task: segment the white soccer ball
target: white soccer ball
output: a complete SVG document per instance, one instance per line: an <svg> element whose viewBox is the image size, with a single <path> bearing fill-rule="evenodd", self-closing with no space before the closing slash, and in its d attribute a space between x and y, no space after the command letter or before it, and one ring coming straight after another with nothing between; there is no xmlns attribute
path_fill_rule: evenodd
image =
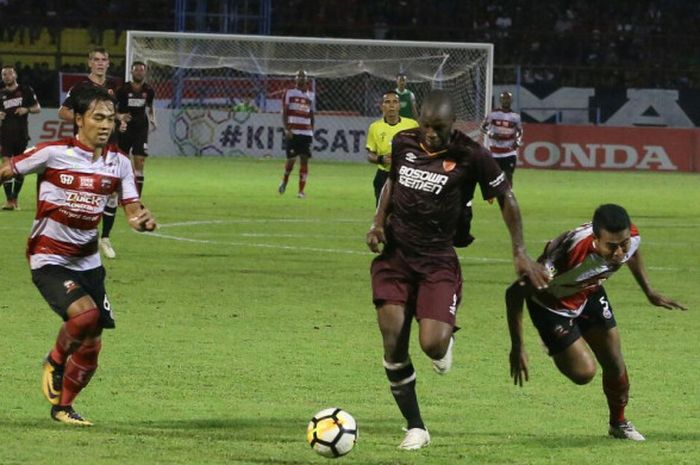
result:
<svg viewBox="0 0 700 465"><path fill-rule="evenodd" d="M358 428L355 419L347 412L339 408L327 408L315 414L307 426L307 440L312 449L322 456L330 458L336 458L345 455L350 452L355 444L358 437Z"/></svg>

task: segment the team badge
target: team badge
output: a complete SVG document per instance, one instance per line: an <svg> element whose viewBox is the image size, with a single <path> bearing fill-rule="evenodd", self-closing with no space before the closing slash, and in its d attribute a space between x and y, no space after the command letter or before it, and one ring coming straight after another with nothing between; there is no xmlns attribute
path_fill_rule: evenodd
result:
<svg viewBox="0 0 700 465"><path fill-rule="evenodd" d="M443 160L443 161L442 165L445 172L449 172L453 170L456 166L456 162L452 160Z"/></svg>
<svg viewBox="0 0 700 465"><path fill-rule="evenodd" d="M100 186L102 190L109 190L112 186L112 180L108 178L104 177L100 179Z"/></svg>
<svg viewBox="0 0 700 465"><path fill-rule="evenodd" d="M65 280L63 284L66 290L66 294L70 294L73 291L78 288L78 285L72 280Z"/></svg>

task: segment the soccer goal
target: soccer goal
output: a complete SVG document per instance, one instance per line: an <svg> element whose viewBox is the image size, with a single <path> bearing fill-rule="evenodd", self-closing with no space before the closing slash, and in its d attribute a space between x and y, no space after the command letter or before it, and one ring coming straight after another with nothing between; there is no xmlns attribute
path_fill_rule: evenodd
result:
<svg viewBox="0 0 700 465"><path fill-rule="evenodd" d="M423 97L432 89L440 88L450 92L456 105L459 129L474 133L491 105L493 44L367 40L134 31L128 31L126 56L127 73L132 62L141 61L148 65L148 82L155 88L160 130L151 138L150 153L173 155L233 155L282 157L284 140L281 121L281 102L286 89L294 86L294 76L299 69L306 69L311 79L311 89L315 94L315 115L314 158L364 161L367 126L381 115L379 104L383 93L395 88L397 73L404 73L408 80L407 88L415 93L419 108Z"/></svg>

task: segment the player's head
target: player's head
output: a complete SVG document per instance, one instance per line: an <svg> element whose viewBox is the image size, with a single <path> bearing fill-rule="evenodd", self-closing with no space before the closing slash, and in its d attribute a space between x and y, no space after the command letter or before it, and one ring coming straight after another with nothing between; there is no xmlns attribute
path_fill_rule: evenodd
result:
<svg viewBox="0 0 700 465"><path fill-rule="evenodd" d="M90 69L90 73L99 76L103 76L105 75L110 64L108 51L102 47L95 47L90 50L88 56L88 65Z"/></svg>
<svg viewBox="0 0 700 465"><path fill-rule="evenodd" d="M115 118L116 114L114 100L107 90L101 87L94 86L90 86L79 89L74 95L74 105L75 123L78 128L78 136L81 142L91 148L102 147L106 145L114 127Z"/></svg>
<svg viewBox="0 0 700 465"><path fill-rule="evenodd" d="M381 108L384 119L391 124L395 122L399 119L400 103L399 97L395 90L391 90L384 93L382 97Z"/></svg>
<svg viewBox="0 0 700 465"><path fill-rule="evenodd" d="M403 91L406 87L407 81L407 77L405 73L398 73L396 79L396 84L398 89Z"/></svg>
<svg viewBox="0 0 700 465"><path fill-rule="evenodd" d="M146 64L140 61L136 61L132 63L131 69L132 81L136 83L141 83L145 80L146 70Z"/></svg>
<svg viewBox="0 0 700 465"><path fill-rule="evenodd" d="M442 149L449 143L452 127L456 119L455 113L451 98L447 92L442 90L432 90L426 97L421 107L420 122L420 129L423 141L429 150L434 151Z"/></svg>
<svg viewBox="0 0 700 465"><path fill-rule="evenodd" d="M592 222L593 231L594 235L593 246L598 254L608 261L614 264L620 264L625 255L629 249L631 241L631 221L626 210L622 207L615 204L605 204L600 206L595 210Z"/></svg>
<svg viewBox="0 0 700 465"><path fill-rule="evenodd" d="M1 72L2 80L5 86L10 87L14 86L17 81L17 74L15 68L12 66L3 66Z"/></svg>
<svg viewBox="0 0 700 465"><path fill-rule="evenodd" d="M508 91L504 91L500 93L499 97L500 105L502 109L509 110L511 109L512 101L512 94Z"/></svg>
<svg viewBox="0 0 700 465"><path fill-rule="evenodd" d="M308 78L308 74L305 70L301 69L299 70L298 70L295 76L295 82L297 87L300 88L305 88L308 83L309 79Z"/></svg>

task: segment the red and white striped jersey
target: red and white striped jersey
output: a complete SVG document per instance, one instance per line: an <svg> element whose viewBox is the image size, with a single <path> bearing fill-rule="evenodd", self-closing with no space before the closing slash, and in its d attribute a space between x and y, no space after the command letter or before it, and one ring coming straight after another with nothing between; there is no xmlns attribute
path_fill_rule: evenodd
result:
<svg viewBox="0 0 700 465"><path fill-rule="evenodd" d="M486 146L495 158L517 155L517 147L516 143L519 135L522 131L521 117L518 113L511 111L505 111L497 109L488 114L482 125L486 126Z"/></svg>
<svg viewBox="0 0 700 465"><path fill-rule="evenodd" d="M285 92L283 104L287 115L287 123L292 134L313 136L313 114L314 100L315 96L313 92L309 91L304 91L295 87L296 88L289 89Z"/></svg>
<svg viewBox="0 0 700 465"><path fill-rule="evenodd" d="M546 266L550 272L554 276L545 290L536 293L532 298L539 304L553 312L568 317L577 317L583 310L589 295L597 291L604 282L636 253L639 247L641 240L636 226L632 225L630 246L620 265L608 264L604 258L597 254L593 246L594 235L591 223L587 223L561 236L561 240L550 251L550 243L544 253L538 260Z"/></svg>
<svg viewBox="0 0 700 465"><path fill-rule="evenodd" d="M138 202L139 196L136 189L131 161L113 146L106 147L104 155L93 161L93 151L74 138L69 138L39 145L10 160L13 174L25 174L38 173L37 210L28 242L27 253L32 270L47 265L57 265L78 271L93 269L101 265L98 249L98 228L108 197L116 191L122 204Z"/></svg>

